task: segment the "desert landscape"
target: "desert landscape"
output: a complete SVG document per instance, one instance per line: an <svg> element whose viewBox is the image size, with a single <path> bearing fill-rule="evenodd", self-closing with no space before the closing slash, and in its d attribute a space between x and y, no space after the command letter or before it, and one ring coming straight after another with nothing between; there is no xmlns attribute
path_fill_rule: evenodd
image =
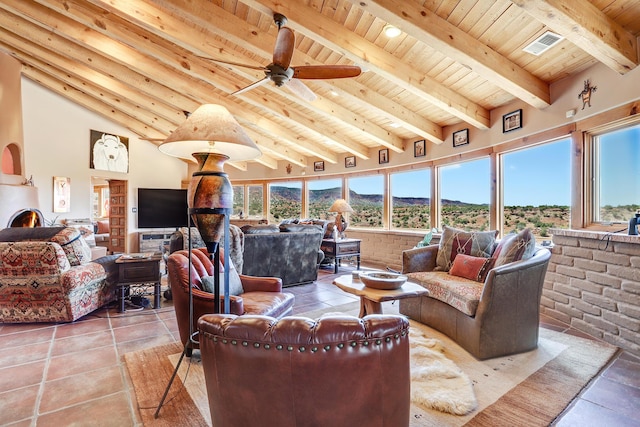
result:
<svg viewBox="0 0 640 427"><path fill-rule="evenodd" d="M505 233L516 232L528 227L540 241L550 239L549 228L569 228L570 206L546 205L539 206L504 206ZM461 229L478 231L489 230L489 204L473 204L460 201L442 200L442 224ZM430 230L430 198L394 197L393 201L392 218L392 228L419 230ZM355 212L348 215L350 226L378 228L382 226L383 195L362 195L351 191L350 196L350 204ZM271 197L271 211L270 222L277 223L286 218L299 218L301 210L301 190L283 187L273 187ZM331 219L335 216L327 211L335 199L340 197L341 192L339 188L310 191L309 200L309 218ZM601 211L601 220L625 224L640 209L640 205L616 206L605 206Z"/></svg>

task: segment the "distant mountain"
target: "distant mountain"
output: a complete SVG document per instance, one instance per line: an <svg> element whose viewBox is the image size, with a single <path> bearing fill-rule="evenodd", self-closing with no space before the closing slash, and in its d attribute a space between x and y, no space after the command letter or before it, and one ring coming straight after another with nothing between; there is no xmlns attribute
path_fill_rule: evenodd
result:
<svg viewBox="0 0 640 427"><path fill-rule="evenodd" d="M271 194L274 199L280 199L293 201L297 202L301 202L301 189L295 188L276 186L271 186ZM341 197L341 188L335 188L316 190L310 190L310 197L317 202L322 202L333 203L334 200ZM378 194L360 194L352 190L349 192L350 201L353 205L366 204L381 204L383 201L383 196ZM418 197L393 197L393 206L415 206L428 205L430 202L430 198ZM453 200L445 200L441 201L443 205L470 205L469 203Z"/></svg>

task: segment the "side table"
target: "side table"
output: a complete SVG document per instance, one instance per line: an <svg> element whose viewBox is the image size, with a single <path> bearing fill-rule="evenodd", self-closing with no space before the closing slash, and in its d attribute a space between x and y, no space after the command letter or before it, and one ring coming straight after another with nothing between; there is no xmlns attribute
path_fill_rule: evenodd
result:
<svg viewBox="0 0 640 427"><path fill-rule="evenodd" d="M360 246L361 240L359 239L346 238L337 240L331 239L323 239L321 245L321 249L324 253L326 257L333 258L335 266L334 273L337 274L340 261L341 258L352 257L357 257L357 268L360 269Z"/></svg>
<svg viewBox="0 0 640 427"><path fill-rule="evenodd" d="M115 262L119 267L119 277L117 287L117 298L119 306L119 312L125 312L125 294L126 288L140 288L145 287L152 283L154 287L154 309L160 308L161 285L160 262L162 258L162 254L125 254L119 257ZM140 291L135 295L143 295L147 293Z"/></svg>

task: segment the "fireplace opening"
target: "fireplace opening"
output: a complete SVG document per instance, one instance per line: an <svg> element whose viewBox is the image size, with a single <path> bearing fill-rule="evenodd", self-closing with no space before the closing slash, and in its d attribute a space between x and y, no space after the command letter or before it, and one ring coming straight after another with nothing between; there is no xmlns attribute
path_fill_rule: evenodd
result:
<svg viewBox="0 0 640 427"><path fill-rule="evenodd" d="M41 212L37 209L23 209L13 214L8 223L7 227L40 227L44 226L44 218Z"/></svg>

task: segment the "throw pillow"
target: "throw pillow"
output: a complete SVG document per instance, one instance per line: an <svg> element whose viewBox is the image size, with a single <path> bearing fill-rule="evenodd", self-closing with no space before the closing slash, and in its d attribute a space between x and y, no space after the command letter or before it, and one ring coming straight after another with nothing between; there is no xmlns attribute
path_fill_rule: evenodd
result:
<svg viewBox="0 0 640 427"><path fill-rule="evenodd" d="M449 272L450 275L461 277L480 282L484 282L487 274L491 266L492 258L476 257L459 253L455 258L452 266Z"/></svg>
<svg viewBox="0 0 640 427"><path fill-rule="evenodd" d="M65 227L51 238L50 241L57 243L61 246L67 256L68 259L71 266L76 266L88 263L91 261L91 249L82 236L79 230L74 227Z"/></svg>
<svg viewBox="0 0 640 427"><path fill-rule="evenodd" d="M229 283L229 295L237 296L242 294L244 291L241 280L230 258ZM201 278L202 286L202 290L210 293L214 292L214 285L215 280L214 276L205 276ZM224 293L224 267L221 262L220 269L220 292Z"/></svg>
<svg viewBox="0 0 640 427"><path fill-rule="evenodd" d="M482 232L470 232L446 226L444 226L442 235L439 244L439 248L436 260L438 270L445 271L449 271L457 254L464 254L479 257L490 258L493 252L497 230Z"/></svg>
<svg viewBox="0 0 640 427"><path fill-rule="evenodd" d="M520 260L525 260L532 257L535 250L535 239L529 228L526 228L516 234L514 233L507 235L501 239L496 248L492 257L494 261L494 267L496 267Z"/></svg>
<svg viewBox="0 0 640 427"><path fill-rule="evenodd" d="M95 223L97 224L97 229L96 233L99 234L108 234L110 231L109 220L99 220Z"/></svg>

